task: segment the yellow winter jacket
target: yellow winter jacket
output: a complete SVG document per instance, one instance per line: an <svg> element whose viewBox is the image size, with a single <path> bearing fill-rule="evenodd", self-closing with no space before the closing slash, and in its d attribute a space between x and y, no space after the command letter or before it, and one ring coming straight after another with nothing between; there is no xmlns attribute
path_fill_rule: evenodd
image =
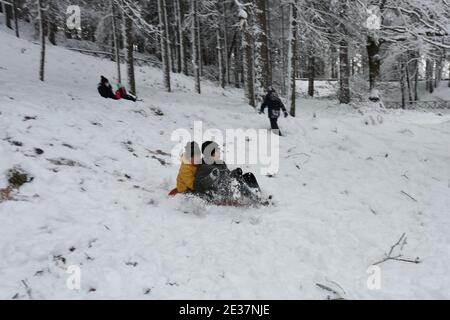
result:
<svg viewBox="0 0 450 320"><path fill-rule="evenodd" d="M197 170L197 165L193 164L192 164L190 159L187 159L185 155L183 155L181 160L181 164L178 175L177 180L177 188L178 192L183 193L187 192L188 191L194 191L194 183Z"/></svg>

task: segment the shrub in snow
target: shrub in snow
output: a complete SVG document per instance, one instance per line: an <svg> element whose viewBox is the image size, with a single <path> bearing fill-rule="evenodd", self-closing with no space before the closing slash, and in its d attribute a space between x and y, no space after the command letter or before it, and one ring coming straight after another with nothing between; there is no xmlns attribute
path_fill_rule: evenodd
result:
<svg viewBox="0 0 450 320"><path fill-rule="evenodd" d="M32 177L26 172L20 168L17 167L7 170L6 175L6 179L1 179L7 181L7 184L3 183L0 187L0 203L4 201L13 199L13 195L14 191L18 189L25 184L32 181L34 178Z"/></svg>
<svg viewBox="0 0 450 320"><path fill-rule="evenodd" d="M17 189L21 187L23 185L27 183L32 181L34 178L29 175L28 173L23 170L19 168L14 168L9 170L8 169L7 177L9 185L9 186Z"/></svg>

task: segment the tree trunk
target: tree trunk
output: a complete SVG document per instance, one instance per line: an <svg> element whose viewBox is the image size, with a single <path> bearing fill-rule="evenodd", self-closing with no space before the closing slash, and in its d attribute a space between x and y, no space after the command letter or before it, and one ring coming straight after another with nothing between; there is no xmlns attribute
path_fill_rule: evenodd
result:
<svg viewBox="0 0 450 320"><path fill-rule="evenodd" d="M288 91L288 107L290 110L290 115L294 117L296 116L296 66L297 44L298 39L297 24L297 0L295 2L289 5L290 9L289 33L289 37L288 62Z"/></svg>
<svg viewBox="0 0 450 320"><path fill-rule="evenodd" d="M174 71L173 54L173 48L172 35L170 31L170 22L167 9L167 5L166 0L163 0L162 3L162 9L161 7L164 22L163 27L164 25L164 32L166 40L165 39L166 44L167 56L169 68L169 73Z"/></svg>
<svg viewBox="0 0 450 320"><path fill-rule="evenodd" d="M183 34L182 29L180 4L180 0L175 0L174 3L176 32L175 33L176 45L177 67L176 73L181 73L183 69L183 64L182 60L184 59L184 55L182 52Z"/></svg>
<svg viewBox="0 0 450 320"><path fill-rule="evenodd" d="M246 21L242 23L242 42L243 74L245 89L245 93L248 100L249 105L255 108L256 106L254 87L254 80L253 57L253 45L252 47L253 40L248 23L249 23L247 18Z"/></svg>
<svg viewBox="0 0 450 320"><path fill-rule="evenodd" d="M225 1L222 1L222 7L223 25L222 23L223 32L224 58L225 68L225 72L226 84L230 84L231 81L230 76L230 60L228 54L228 48L229 46L228 41L227 14L227 7Z"/></svg>
<svg viewBox="0 0 450 320"><path fill-rule="evenodd" d="M124 17L125 23L125 37L126 41L127 61L127 71L128 87L131 94L135 95L137 94L136 87L135 77L134 62L134 43L133 28L133 24L132 19L127 16Z"/></svg>
<svg viewBox="0 0 450 320"><path fill-rule="evenodd" d="M116 45L115 47L115 41L113 33L111 35L111 39L109 39L107 40L112 42L111 43L110 47L111 53L110 58L111 56L111 61L115 62L116 60L115 49Z"/></svg>
<svg viewBox="0 0 450 320"><path fill-rule="evenodd" d="M196 13L195 17L196 23L196 29L197 33L196 38L197 42L198 60L199 72L199 76L203 76L203 59L202 52L201 33L201 27L199 14L198 9L199 11L198 2L200 0L194 0L197 1L196 8Z"/></svg>
<svg viewBox="0 0 450 320"><path fill-rule="evenodd" d="M57 26L52 17L48 17L50 18L47 20L51 20L53 21L47 21L48 35L49 42L53 45L57 46L56 40Z"/></svg>
<svg viewBox="0 0 450 320"><path fill-rule="evenodd" d="M158 0L158 6L159 26L160 36L161 56L162 60L163 74L164 86L167 92L171 92L171 81L170 70L171 68L170 63L167 34L167 18L165 14L166 12L165 7L166 5L165 0Z"/></svg>
<svg viewBox="0 0 450 320"><path fill-rule="evenodd" d="M315 70L315 58L314 53L312 49L309 50L308 61L308 94L310 97L314 97L314 90Z"/></svg>
<svg viewBox="0 0 450 320"><path fill-rule="evenodd" d="M404 64L405 63L401 62L399 67L400 79L401 98L401 103L402 109L405 109L406 107L406 95L405 76L405 69Z"/></svg>
<svg viewBox="0 0 450 320"><path fill-rule="evenodd" d="M226 71L224 67L223 58L224 55L223 52L222 40L220 32L220 28L218 25L216 29L217 45L217 51L218 67L219 83L222 88L225 88L226 84Z"/></svg>
<svg viewBox="0 0 450 320"><path fill-rule="evenodd" d="M349 55L349 49L347 40L343 39L340 43L340 55L339 53L340 68L339 85L340 83L339 102L342 104L346 104L350 103L350 89L349 80L350 76Z"/></svg>
<svg viewBox="0 0 450 320"><path fill-rule="evenodd" d="M186 75L188 75L188 64L186 58L185 34L183 27L184 27L183 22L184 24L184 7L182 4L182 0L176 0L176 5L178 22L179 26L179 38L180 56L181 66L182 72Z"/></svg>
<svg viewBox="0 0 450 320"><path fill-rule="evenodd" d="M378 89L377 89L380 78L380 73L381 61L380 50L381 40L382 40L378 34L380 32L377 30L372 30L367 37L367 45L366 43L368 57L369 77L370 94L369 99L373 101L379 101L380 99ZM381 21L381 25L383 25L383 16L387 0L379 0L371 4L378 6L380 14Z"/></svg>
<svg viewBox="0 0 450 320"><path fill-rule="evenodd" d="M255 45L256 52L255 71L257 86L256 91L256 95L258 99L262 99L266 89L268 86L268 74L269 58L267 30L267 13L266 0L256 0L256 21L258 28Z"/></svg>
<svg viewBox="0 0 450 320"><path fill-rule="evenodd" d="M443 58L443 56L442 51L441 53L437 61L436 60L435 75L435 87L436 89L439 85L441 81L442 77Z"/></svg>
<svg viewBox="0 0 450 320"><path fill-rule="evenodd" d="M282 94L284 95L287 93L286 78L285 76L287 72L286 54L285 31L285 12L284 7L280 2L281 18L281 39L280 37L281 45L281 49L282 69L282 84L281 82L282 88Z"/></svg>
<svg viewBox="0 0 450 320"><path fill-rule="evenodd" d="M168 29L169 39L170 54L171 64L171 71L176 74L178 69L177 64L178 59L177 40L177 36L176 28L175 30L173 25L171 28L170 20L169 18L169 31Z"/></svg>
<svg viewBox="0 0 450 320"><path fill-rule="evenodd" d="M48 0L47 2L46 15L46 24L45 22L46 34L48 40L52 45L56 46L56 35L58 30L57 21L57 5L54 0Z"/></svg>
<svg viewBox="0 0 450 320"><path fill-rule="evenodd" d="M11 4L5 4L4 7L4 14L5 22L6 26L10 29L13 29L12 25L13 13L13 9Z"/></svg>
<svg viewBox="0 0 450 320"><path fill-rule="evenodd" d="M199 41L198 36L199 38L198 21L198 0L191 0L192 12L192 24L191 28L192 38L192 61L194 73L195 83L195 89L198 94L201 94L200 70L200 58Z"/></svg>
<svg viewBox="0 0 450 320"><path fill-rule="evenodd" d="M419 70L418 61L417 63L415 72L414 81L414 101L418 101L419 99L418 91L419 81Z"/></svg>
<svg viewBox="0 0 450 320"><path fill-rule="evenodd" d="M419 99L418 91L419 81L419 67L420 53L417 51L415 51L414 54L414 90L414 101L418 101Z"/></svg>
<svg viewBox="0 0 450 320"><path fill-rule="evenodd" d="M38 0L38 16L39 24L40 40L41 46L40 61L39 78L42 83L45 79L45 64L46 48L45 29L44 31L45 20L44 9L43 4L44 0Z"/></svg>
<svg viewBox="0 0 450 320"><path fill-rule="evenodd" d="M433 93L434 92L433 77L433 61L429 59L427 59L426 62L426 89L429 93Z"/></svg>
<svg viewBox="0 0 450 320"><path fill-rule="evenodd" d="M172 39L173 37L172 33L169 31L171 30L170 25L170 21L167 9L167 5L166 0L164 0L163 3L163 13L165 21L165 28L166 28L165 32L167 40L167 44L169 61L169 65L171 69L172 72L175 72L174 53L174 48Z"/></svg>
<svg viewBox="0 0 450 320"><path fill-rule="evenodd" d="M409 104L411 105L413 101L412 90L411 80L410 73L410 66L411 65L407 64L405 69L406 83L407 84L408 100Z"/></svg>
<svg viewBox="0 0 450 320"><path fill-rule="evenodd" d="M182 72L181 53L180 41L179 32L179 26L177 21L175 24L174 36L175 60L175 71L173 72L180 73Z"/></svg>
<svg viewBox="0 0 450 320"><path fill-rule="evenodd" d="M117 24L116 19L116 9L114 4L114 0L111 0L111 7L112 19L113 35L114 49L115 59L117 70L118 83L120 84L122 82L121 79L121 71L120 58L120 54L119 41Z"/></svg>
<svg viewBox="0 0 450 320"><path fill-rule="evenodd" d="M245 33L243 37L243 59L244 79L248 101L250 106L256 107L255 95L254 86L254 81L253 54L252 41L253 39L249 30L245 30Z"/></svg>
<svg viewBox="0 0 450 320"><path fill-rule="evenodd" d="M17 0L12 0L13 10L14 21L15 27L15 33L17 38L21 37L20 36L19 29L18 15Z"/></svg>
<svg viewBox="0 0 450 320"><path fill-rule="evenodd" d="M241 80L240 81L241 67L241 61L240 50L239 50L237 45L235 45L233 51L234 49L233 58L233 63L234 83L236 88L240 88ZM450 85L450 80L449 82L449 87Z"/></svg>
<svg viewBox="0 0 450 320"><path fill-rule="evenodd" d="M379 80L380 72L380 46L379 42L371 36L368 36L367 43L368 62L369 70L369 85L371 93L370 94L370 98L375 101L379 100L377 89L377 85Z"/></svg>
<svg viewBox="0 0 450 320"><path fill-rule="evenodd" d="M266 4L266 9L267 33L266 31L267 37L267 52L268 56L267 73L267 85L270 86L273 84L273 55L274 57L271 47L272 49L272 38L271 31L272 33L271 22L271 14L270 16L271 11L269 3L269 0L265 0Z"/></svg>
<svg viewBox="0 0 450 320"><path fill-rule="evenodd" d="M333 45L332 44L330 49L331 53L330 55L331 57L331 78L334 79L338 79L339 75L338 76L337 63L336 54L337 56L336 47Z"/></svg>

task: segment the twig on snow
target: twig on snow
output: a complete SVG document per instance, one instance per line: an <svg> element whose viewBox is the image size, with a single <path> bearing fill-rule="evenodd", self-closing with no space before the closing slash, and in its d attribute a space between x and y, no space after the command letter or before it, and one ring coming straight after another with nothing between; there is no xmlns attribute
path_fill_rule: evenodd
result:
<svg viewBox="0 0 450 320"><path fill-rule="evenodd" d="M312 156L306 153L300 152L302 153L299 153L291 154L285 157L287 159L292 158L290 157L302 156L302 155L306 157L306 158L303 162L302 160L302 164L307 164L311 157Z"/></svg>
<svg viewBox="0 0 450 320"><path fill-rule="evenodd" d="M391 247L388 254L386 254L385 258L377 262L372 264L373 265L378 265L387 261L392 260L417 264L421 262L420 258L418 256L414 259L402 258L403 257L402 253L401 253L404 247L407 243L407 239L406 234L404 232L397 242L393 245ZM394 251L397 247L398 248L400 253L394 256L393 255Z"/></svg>
<svg viewBox="0 0 450 320"><path fill-rule="evenodd" d="M411 199L416 202L417 202L419 201L404 191L402 189L401 194L405 195Z"/></svg>
<svg viewBox="0 0 450 320"><path fill-rule="evenodd" d="M24 286L26 290L27 296L30 298L28 299L33 299L32 296L32 291L30 287L28 285L26 281L27 280L21 280L21 281Z"/></svg>
<svg viewBox="0 0 450 320"><path fill-rule="evenodd" d="M163 166L167 166L168 163L163 159L160 158L155 156L152 156L151 158L156 160Z"/></svg>
<svg viewBox="0 0 450 320"><path fill-rule="evenodd" d="M159 150L154 151L150 149L146 148L145 148L148 152L154 155L170 156L169 157L172 155L168 153L158 149Z"/></svg>
<svg viewBox="0 0 450 320"><path fill-rule="evenodd" d="M346 293L342 286L338 283L332 280L326 279L326 280L332 284L336 285L341 291L342 289L342 293L346 294Z"/></svg>
<svg viewBox="0 0 450 320"><path fill-rule="evenodd" d="M337 298L331 299L331 297L329 296L327 297L329 301L330 300L345 300L344 299L340 293L328 286L324 285L320 283L316 283L316 286L323 290L333 293L336 297ZM339 287L342 289L340 286Z"/></svg>

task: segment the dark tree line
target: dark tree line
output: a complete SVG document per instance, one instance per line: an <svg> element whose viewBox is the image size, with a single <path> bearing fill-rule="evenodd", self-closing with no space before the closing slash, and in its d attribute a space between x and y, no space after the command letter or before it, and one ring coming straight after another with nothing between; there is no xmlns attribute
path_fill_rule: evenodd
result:
<svg viewBox="0 0 450 320"><path fill-rule="evenodd" d="M201 94L201 83L203 79L215 80L222 89L230 86L244 89L248 104L255 107L261 99L269 85L279 90L287 100L291 115L296 116L297 78L308 79L308 95L315 96L315 80L320 79L336 79L338 83L338 98L341 103L350 103L354 94L354 83L367 83L367 97L375 101L379 99L379 82L385 80L398 81L404 106L419 99L418 82L425 79L427 91L432 92L449 70L448 60L450 15L450 3L446 0L427 1L421 0L228 0L31 0L1 0L6 25L19 36L19 20L34 24L42 46L40 78L44 80L45 52L45 38L53 45L58 45L58 37L95 43L100 50L111 52L111 59L117 62L117 80L122 82L121 62L126 62L127 83L132 93L136 93L136 84L134 72L135 52L157 56L162 66L163 82L167 91L172 91L171 74L180 73L195 77L195 91ZM67 14L66 10L69 5L81 6L81 29L69 30L66 25Z"/></svg>

